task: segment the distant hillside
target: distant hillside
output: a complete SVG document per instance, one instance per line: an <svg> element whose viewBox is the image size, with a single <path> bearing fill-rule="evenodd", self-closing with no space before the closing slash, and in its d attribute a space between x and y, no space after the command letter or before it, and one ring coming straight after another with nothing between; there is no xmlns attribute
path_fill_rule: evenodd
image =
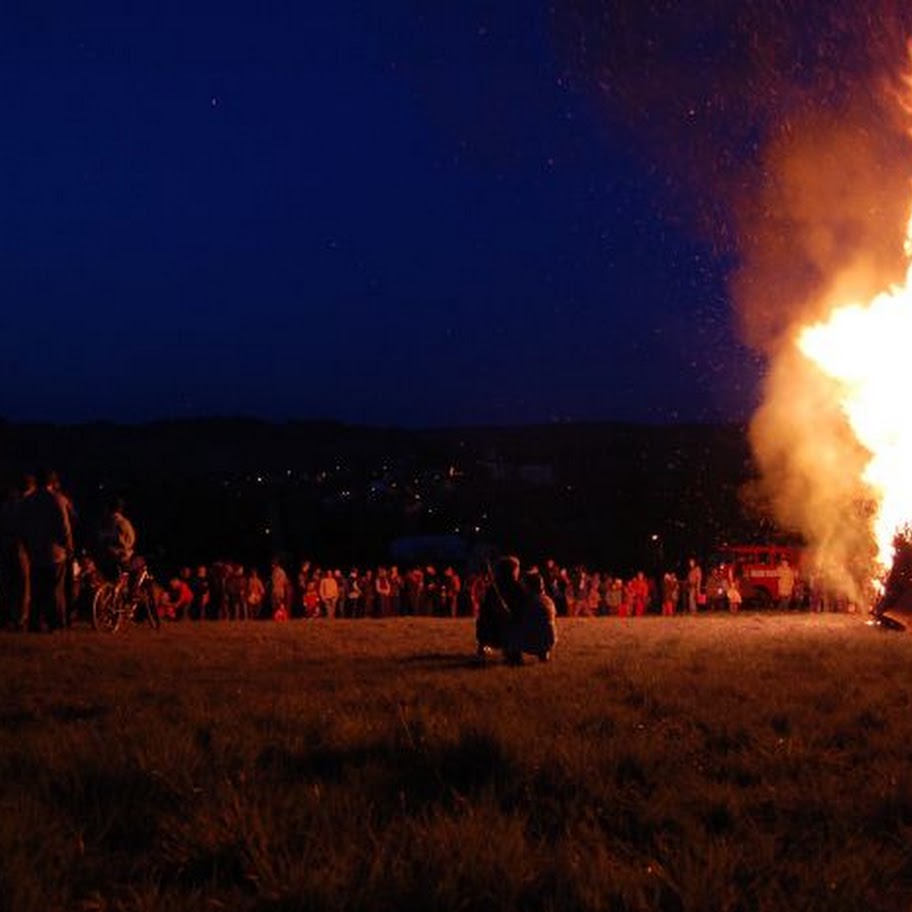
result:
<svg viewBox="0 0 912 912"><path fill-rule="evenodd" d="M401 535L455 533L526 553L625 568L649 562L674 563L690 552L705 553L724 540L769 535L769 529L744 512L738 492L754 473L744 428L732 425L646 426L606 423L416 430L366 428L327 422L272 423L246 419L206 419L134 425L97 424L74 426L0 423L0 471L8 481L41 466L56 468L80 509L86 531L93 525L106 496L115 491L125 496L148 545L170 563L233 556L246 561L262 560L273 550L335 563L384 560L391 540Z"/></svg>

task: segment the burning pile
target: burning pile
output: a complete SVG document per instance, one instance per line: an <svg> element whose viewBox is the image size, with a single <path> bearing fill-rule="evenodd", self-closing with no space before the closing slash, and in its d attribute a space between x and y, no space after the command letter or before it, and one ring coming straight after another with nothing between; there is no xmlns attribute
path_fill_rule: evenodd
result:
<svg viewBox="0 0 912 912"><path fill-rule="evenodd" d="M872 610L875 622L892 629L905 629L905 624L897 619L895 615L906 616L912 614L912 537L908 526L894 538L893 557L891 567L883 586L883 593Z"/></svg>
<svg viewBox="0 0 912 912"><path fill-rule="evenodd" d="M905 214L897 225L895 202L888 210L876 196L837 193L833 177L815 185L807 163L778 169L778 190L770 192L792 202L789 211L804 213L797 229L794 216L784 222L794 243L794 259L815 277L802 301L793 301L787 314L772 304L781 322L766 343L770 364L763 401L751 424L752 442L776 518L785 526L799 531L809 543L816 583L862 607L876 603L894 558L896 536L912 519L912 410L907 389L907 346L912 340L912 271L909 264L909 242L903 248L903 223L907 228L912 153L904 162ZM877 155L856 144L840 147L833 132L831 155L846 154L847 179L866 162L871 166L864 183L880 173ZM755 291L740 300L752 300L752 320L762 306ZM774 285L767 289L772 296L786 294ZM891 181L895 181L896 162L891 158ZM823 149L806 141L803 148Z"/></svg>
<svg viewBox="0 0 912 912"><path fill-rule="evenodd" d="M585 77L610 115L626 127L668 177L668 200L734 264L729 279L744 339L764 355L769 366L760 405L751 422L751 441L769 508L781 527L801 534L809 546L816 584L866 607L900 587L901 572L888 579L897 544L912 516L912 399L907 392L905 341L912 341L912 296L906 238L912 201L912 81L909 77L912 6L904 0L873 0L865 4L836 4L823 0L728 4L699 0L684 4L632 4L617 0L560 0L553 6L557 34L575 73Z"/></svg>
<svg viewBox="0 0 912 912"><path fill-rule="evenodd" d="M876 613L912 609L912 544L908 527L912 519L912 421L907 376L912 336L912 267L908 263L912 242L912 223L906 241L907 269L905 283L892 285L867 301L846 301L845 289L838 283L820 302L825 318L795 327L791 346L780 351L773 363L765 402L753 424L759 452L775 456L769 463L784 472L779 476L786 489L778 498L779 513L802 529L815 551L818 574L826 584L861 604L877 604Z"/></svg>
<svg viewBox="0 0 912 912"><path fill-rule="evenodd" d="M866 454L859 478L866 492L869 506L869 526L875 550L872 576L880 580L894 561L898 535L912 519L912 412L907 391L912 325L912 269L903 285L888 289L866 304L849 304L835 308L826 320L803 329L796 340L800 350L825 376L821 382Z"/></svg>

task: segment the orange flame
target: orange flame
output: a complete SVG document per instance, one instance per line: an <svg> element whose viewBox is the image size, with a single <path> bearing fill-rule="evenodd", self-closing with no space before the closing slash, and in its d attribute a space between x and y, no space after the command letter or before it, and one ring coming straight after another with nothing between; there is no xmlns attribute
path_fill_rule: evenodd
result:
<svg viewBox="0 0 912 912"><path fill-rule="evenodd" d="M893 561L894 538L912 522L912 267L910 263L904 284L891 287L866 303L856 303L835 307L824 321L803 328L795 341L801 353L832 381L831 391L837 406L866 455L859 478L871 502L869 529L876 546L874 581L885 573ZM905 251L908 260L912 249L912 221L907 230Z"/></svg>

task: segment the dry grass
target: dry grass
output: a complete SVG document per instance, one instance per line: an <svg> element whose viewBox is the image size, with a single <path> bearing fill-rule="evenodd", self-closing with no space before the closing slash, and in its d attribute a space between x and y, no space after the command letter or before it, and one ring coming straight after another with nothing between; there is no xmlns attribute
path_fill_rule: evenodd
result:
<svg viewBox="0 0 912 912"><path fill-rule="evenodd" d="M857 616L744 616L564 620L555 661L514 670L494 662L480 669L472 658L472 629L468 621L408 620L165 627L158 635L140 627L112 638L82 630L51 637L0 636L0 909L19 910L499 910L908 910L912 901L912 675L912 636L869 629Z"/></svg>

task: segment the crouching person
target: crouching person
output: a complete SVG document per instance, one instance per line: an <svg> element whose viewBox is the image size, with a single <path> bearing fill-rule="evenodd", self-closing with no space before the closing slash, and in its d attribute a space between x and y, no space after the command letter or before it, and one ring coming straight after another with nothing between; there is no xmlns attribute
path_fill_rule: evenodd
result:
<svg viewBox="0 0 912 912"><path fill-rule="evenodd" d="M544 580L539 571L530 571L525 578L525 586L527 593L526 602L518 632L520 649L524 653L536 656L543 662L549 661L557 639L556 624L556 609L554 601L546 594Z"/></svg>
<svg viewBox="0 0 912 912"><path fill-rule="evenodd" d="M485 594L480 604L476 622L476 638L479 658L484 659L490 650L503 650L507 664L521 664L521 651L519 647L519 630L526 597L526 593L519 582L520 562L515 556L505 556L500 559L490 576Z"/></svg>

